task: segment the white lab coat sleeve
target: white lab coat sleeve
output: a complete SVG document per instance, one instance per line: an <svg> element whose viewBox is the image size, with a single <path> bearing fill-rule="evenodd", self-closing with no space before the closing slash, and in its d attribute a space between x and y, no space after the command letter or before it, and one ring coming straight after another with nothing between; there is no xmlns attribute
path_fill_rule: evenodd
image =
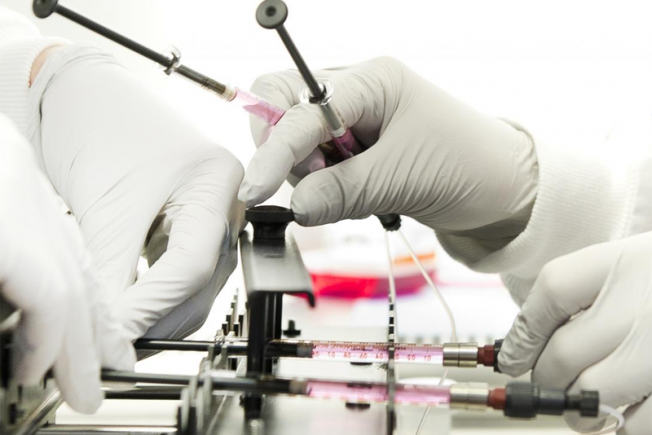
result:
<svg viewBox="0 0 652 435"><path fill-rule="evenodd" d="M30 73L35 60L42 51L53 46L71 44L66 40L61 38L41 36L38 30L28 19L0 5L0 111L14 123L22 135L28 138L31 136L30 127L32 117L29 108Z"/></svg>
<svg viewBox="0 0 652 435"><path fill-rule="evenodd" d="M613 154L598 152L596 148L575 150L567 146L557 146L550 142L533 135L539 164L538 192L529 221L524 231L502 249L491 251L472 238L458 235L438 234L438 238L443 247L452 257L479 272L499 273L515 301L520 305L524 302L542 267L552 259L594 244L620 239L633 234L652 230L652 153L634 163L614 158Z"/></svg>

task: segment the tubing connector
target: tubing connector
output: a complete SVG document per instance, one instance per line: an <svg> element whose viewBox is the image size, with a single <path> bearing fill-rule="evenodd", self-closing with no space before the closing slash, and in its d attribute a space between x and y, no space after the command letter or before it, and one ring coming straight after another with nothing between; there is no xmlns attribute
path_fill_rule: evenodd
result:
<svg viewBox="0 0 652 435"><path fill-rule="evenodd" d="M504 388L495 388L489 394L487 405L494 409L503 410L504 416L518 418L532 418L540 414L549 415L561 415L567 411L578 411L582 417L597 417L599 410L599 393L595 391L582 391L578 394L569 394L563 390L542 388L535 384L516 382L511 382Z"/></svg>
<svg viewBox="0 0 652 435"><path fill-rule="evenodd" d="M443 366L448 367L456 367L473 368L477 366L478 362L478 348L476 343L445 343L443 346Z"/></svg>
<svg viewBox="0 0 652 435"><path fill-rule="evenodd" d="M498 355L501 349L503 341L504 340L500 339L495 341L494 345L486 345L478 349L478 363L488 367L493 367L494 371L500 373L498 366Z"/></svg>
<svg viewBox="0 0 652 435"><path fill-rule="evenodd" d="M489 391L488 384L484 383L460 383L454 384L450 387L450 407L455 409L478 410L482 410L486 409L488 405Z"/></svg>

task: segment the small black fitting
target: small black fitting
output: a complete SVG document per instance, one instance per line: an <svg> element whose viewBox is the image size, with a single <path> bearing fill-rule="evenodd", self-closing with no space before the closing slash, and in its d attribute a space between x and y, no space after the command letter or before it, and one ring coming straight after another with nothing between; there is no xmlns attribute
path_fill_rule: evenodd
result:
<svg viewBox="0 0 652 435"><path fill-rule="evenodd" d="M384 229L388 231L395 231L401 228L401 217L397 214L387 214L385 215L375 215L380 221Z"/></svg>
<svg viewBox="0 0 652 435"><path fill-rule="evenodd" d="M517 418L534 418L538 413L538 388L535 384L514 382L508 384L505 389L506 395L506 399L504 411L505 416Z"/></svg>
<svg viewBox="0 0 652 435"><path fill-rule="evenodd" d="M549 415L561 415L566 411L579 411L580 415L586 417L597 417L599 410L599 395L597 391L583 391L577 395L571 395L560 389L545 389L531 383L512 382L508 384L505 389L506 398L504 410L504 416L519 418L532 418L540 414Z"/></svg>
<svg viewBox="0 0 652 435"><path fill-rule="evenodd" d="M285 240L285 231L290 222L294 221L294 215L291 209L278 206L257 206L252 208L247 209L245 213L245 219L251 223L254 229L254 242L261 240Z"/></svg>
<svg viewBox="0 0 652 435"><path fill-rule="evenodd" d="M350 410L358 411L362 411L370 409L371 405L370 403L347 402L346 402L345 407Z"/></svg>
<svg viewBox="0 0 652 435"><path fill-rule="evenodd" d="M583 391L576 395L568 395L566 398L566 409L579 411L580 415L584 417L597 417L599 413L599 393L596 391Z"/></svg>
<svg viewBox="0 0 652 435"><path fill-rule="evenodd" d="M288 323L288 328L282 331L284 335L291 338L299 336L301 334L301 330L297 329L296 326L296 322L293 320L289 320Z"/></svg>

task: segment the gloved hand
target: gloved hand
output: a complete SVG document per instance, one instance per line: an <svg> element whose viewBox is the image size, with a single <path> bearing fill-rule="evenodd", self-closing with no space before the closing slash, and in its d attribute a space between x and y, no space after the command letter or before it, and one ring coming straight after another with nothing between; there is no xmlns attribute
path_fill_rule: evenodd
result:
<svg viewBox="0 0 652 435"><path fill-rule="evenodd" d="M624 240L592 246L554 260L544 267L504 343L499 356L499 368L508 375L518 376L533 368L533 381L543 386L562 388L571 386L571 390L594 389L600 391L601 401L614 407L633 403L625 413L626 425L621 434L636 435L652 434L652 339L652 233L645 233Z"/></svg>
<svg viewBox="0 0 652 435"><path fill-rule="evenodd" d="M307 175L311 168L323 166L323 157L316 147L330 138L318 107L305 103L299 104L299 94L304 85L298 73L291 71L261 76L251 90L288 111L273 130L252 116L252 133L258 149L248 168L238 197L249 206L262 202L275 192L291 172L290 182L297 183L291 202L299 224L311 226L329 223L348 218L363 218L373 214L396 213L414 218L426 225L441 231L472 230L498 223L521 222L513 237L525 228L536 193L537 163L531 138L524 132L503 121L480 114L433 85L397 61L389 58L379 58L349 67L315 72L317 79L330 81L335 86L332 102L363 146L369 148L361 154L334 166Z"/></svg>
<svg viewBox="0 0 652 435"><path fill-rule="evenodd" d="M242 167L232 154L209 139L167 102L115 61L111 56L93 48L70 46L50 56L32 87L32 93L44 89L41 106L42 160L50 179L77 219L86 239L101 278L106 284L112 300L112 307L119 316L130 339L137 339L149 331L148 336L181 338L199 328L209 313L215 297L235 267L237 237L243 225L243 208L236 202L236 193L243 174ZM151 268L134 283L137 263L143 247Z"/></svg>
<svg viewBox="0 0 652 435"><path fill-rule="evenodd" d="M5 299L21 311L20 323L15 330L12 354L12 370L17 381L23 385L37 384L52 366L56 380L65 400L76 410L89 413L95 411L103 398L99 376L100 364L107 368L133 370L135 355L130 341L120 333L123 331L104 303L102 287L94 274L78 228L73 218L65 214L47 179L38 169L30 146L7 119L0 115L0 228L0 292Z"/></svg>

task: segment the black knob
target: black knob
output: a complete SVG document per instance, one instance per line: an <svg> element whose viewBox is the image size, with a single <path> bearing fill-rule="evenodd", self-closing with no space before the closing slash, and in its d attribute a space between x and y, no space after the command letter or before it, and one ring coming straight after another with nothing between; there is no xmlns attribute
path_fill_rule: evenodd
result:
<svg viewBox="0 0 652 435"><path fill-rule="evenodd" d="M284 335L291 338L299 336L301 334L301 330L300 330L296 328L296 324L294 320L289 320L288 323L288 327L287 329L282 331Z"/></svg>
<svg viewBox="0 0 652 435"><path fill-rule="evenodd" d="M256 19L260 26L266 29L275 29L283 25L287 18L288 14L288 9L284 2L280 0L266 0L259 5L256 12Z"/></svg>
<svg viewBox="0 0 652 435"><path fill-rule="evenodd" d="M254 241L259 240L285 240L285 231L289 223L294 221L294 215L291 209L278 206L257 206L246 210L245 215L245 219L251 223L254 229Z"/></svg>
<svg viewBox="0 0 652 435"><path fill-rule="evenodd" d="M41 19L46 18L56 11L57 7L58 0L34 0L33 5L33 11L36 16Z"/></svg>

